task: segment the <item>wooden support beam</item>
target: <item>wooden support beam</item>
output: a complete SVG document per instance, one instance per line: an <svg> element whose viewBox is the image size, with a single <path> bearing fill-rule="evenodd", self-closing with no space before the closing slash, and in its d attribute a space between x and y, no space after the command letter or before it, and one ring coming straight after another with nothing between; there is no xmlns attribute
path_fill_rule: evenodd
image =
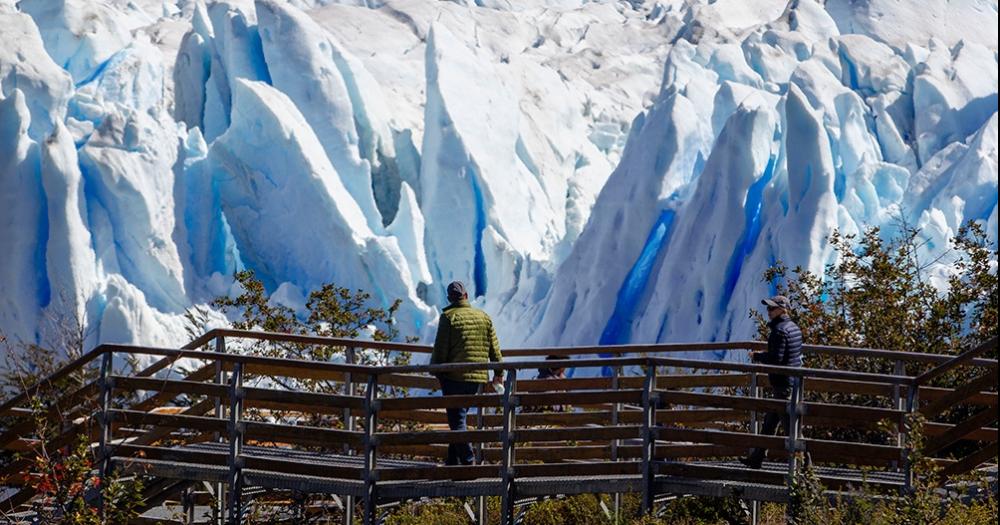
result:
<svg viewBox="0 0 1000 525"><path fill-rule="evenodd" d="M965 438L974 432L980 430L984 427L997 421L998 417L998 412L990 408L986 408L949 429L945 432L928 440L923 452L929 456ZM994 429L993 440L996 441L996 433Z"/></svg>
<svg viewBox="0 0 1000 525"><path fill-rule="evenodd" d="M785 411L785 401L763 398L749 398L741 396L690 392L671 390L662 390L658 392L660 404L695 406L703 406L766 412Z"/></svg>
<svg viewBox="0 0 1000 525"><path fill-rule="evenodd" d="M993 442L973 453L949 465L942 470L940 474L944 477L950 477L967 473L973 470L982 464L991 461L996 461L998 456L998 442Z"/></svg>
<svg viewBox="0 0 1000 525"><path fill-rule="evenodd" d="M113 353L107 351L102 357L99 379L99 413L98 417L99 425L98 460L98 474L103 486L111 473L111 455L109 447L112 436L110 411L113 389L113 383L111 378L113 362ZM102 491L99 496L99 512L103 519L106 508Z"/></svg>
<svg viewBox="0 0 1000 525"><path fill-rule="evenodd" d="M378 375L369 375L365 398L364 410L365 418L363 439L364 461L363 477L364 489L362 497L363 509L363 525L376 525L377 487L377 443L375 436L378 420L379 401L378 396Z"/></svg>
<svg viewBox="0 0 1000 525"><path fill-rule="evenodd" d="M309 446L320 446L327 447L346 444L352 447L361 447L363 440L363 433L361 432L300 425L290 425L249 421L244 421L246 439L264 442L276 442Z"/></svg>
<svg viewBox="0 0 1000 525"><path fill-rule="evenodd" d="M512 398L514 390L517 385L516 376L518 371L512 370L507 373L505 380L505 389L503 395L503 425L501 431L501 466L500 475L502 487L501 505L502 521L505 525L515 525L515 501L516 493L514 465L515 457L515 440L513 436L515 425L515 405Z"/></svg>
<svg viewBox="0 0 1000 525"><path fill-rule="evenodd" d="M226 432L226 422L213 417L154 413L120 409L113 409L109 411L112 421L123 422L131 426L141 426L148 425L161 427L180 428L213 432Z"/></svg>
<svg viewBox="0 0 1000 525"><path fill-rule="evenodd" d="M244 439L243 412L243 363L235 363L230 379L228 395L230 401L229 412L229 448L228 465L229 469L228 492L228 517L231 525L240 525L243 520L243 507L242 503L243 495L243 456L242 452Z"/></svg>
<svg viewBox="0 0 1000 525"><path fill-rule="evenodd" d="M546 442L592 440L639 439L643 437L646 430L643 426L628 425L620 426L559 428L522 429L514 433L514 440L519 443L528 442Z"/></svg>
<svg viewBox="0 0 1000 525"><path fill-rule="evenodd" d="M579 476L584 477L632 475L644 468L643 461L626 461L610 462L564 463L518 464L513 468L519 478L564 476Z"/></svg>
<svg viewBox="0 0 1000 525"><path fill-rule="evenodd" d="M464 395L442 396L416 396L404 398L390 398L380 400L380 408L389 411L440 409L462 407L499 407L503 403L500 395L489 394L491 395Z"/></svg>
<svg viewBox="0 0 1000 525"><path fill-rule="evenodd" d="M642 390L623 390L584 391L578 392L538 393L521 394L517 396L517 403L521 406L536 406L569 405L577 406L586 405L605 405L611 403L641 403L642 395Z"/></svg>
<svg viewBox="0 0 1000 525"><path fill-rule="evenodd" d="M998 379L996 374L990 373L986 373L957 388L948 394L943 396L930 404L919 409L920 413L929 418L935 417L956 405L963 403L972 396L992 387L996 388Z"/></svg>
<svg viewBox="0 0 1000 525"><path fill-rule="evenodd" d="M656 472L654 465L656 435L655 424L655 418L656 406L658 401L655 396L656 365L649 364L646 370L645 380L642 391L642 398L643 420L641 428L642 452L641 472L642 476L642 488L641 511L644 515L651 515L654 511L654 483ZM625 463L615 463L615 465L622 465Z"/></svg>

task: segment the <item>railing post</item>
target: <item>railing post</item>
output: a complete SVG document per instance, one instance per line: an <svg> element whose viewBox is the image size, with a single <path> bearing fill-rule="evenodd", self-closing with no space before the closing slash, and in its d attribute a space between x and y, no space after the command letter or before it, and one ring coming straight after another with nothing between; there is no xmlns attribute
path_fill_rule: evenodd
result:
<svg viewBox="0 0 1000 525"><path fill-rule="evenodd" d="M347 525L352 525L354 520L354 507L355 501L353 495L345 495L343 500L344 523ZM349 406L343 409L344 427L346 431L353 431L355 428L354 421ZM355 391L353 381L353 377L351 372L345 373L345 393L349 396L353 396ZM345 362L352 365L356 363L356 355L354 347L348 347L345 352ZM351 446L345 443L343 448L345 454L351 453Z"/></svg>
<svg viewBox="0 0 1000 525"><path fill-rule="evenodd" d="M195 522L195 510L194 491L192 487L186 487L182 493L181 500L182 505L183 521L184 525L193 525Z"/></svg>
<svg viewBox="0 0 1000 525"><path fill-rule="evenodd" d="M229 392L230 401L229 412L229 442L230 446L229 465L228 519L232 525L240 525L242 517L242 469L243 425L242 421L243 403L243 363L235 363L231 374Z"/></svg>
<svg viewBox="0 0 1000 525"><path fill-rule="evenodd" d="M487 504L485 495L477 497L477 507L475 513L474 512L477 525L486 525L487 521ZM486 408L481 405L477 407L477 429L482 430L485 425L484 412ZM484 459L483 446L483 442L476 443L475 460L477 465L481 465Z"/></svg>
<svg viewBox="0 0 1000 525"><path fill-rule="evenodd" d="M502 523L506 525L514 525L515 520L514 503L515 498L514 445L515 403L513 392L516 386L516 369L510 369L505 378L505 389L502 402L503 420L501 433L502 453L501 479L502 483Z"/></svg>
<svg viewBox="0 0 1000 525"><path fill-rule="evenodd" d="M225 523L225 513L224 488L223 483L216 483L212 485L214 493L215 500L212 506L212 522L216 524L221 525ZM215 359L215 367L214 382L220 385L226 384L225 376L225 372L222 361ZM220 397L215 397L215 405L214 414L217 419L225 419L225 408ZM226 353L226 348L225 339L222 335L215 338L215 353ZM225 438L217 431L214 435L214 441L221 444Z"/></svg>
<svg viewBox="0 0 1000 525"><path fill-rule="evenodd" d="M795 477L798 466L797 454L801 437L801 420L800 415L801 409L803 377L791 377L791 394L787 403L788 422L786 448L789 455L788 462L788 470L787 481L789 488Z"/></svg>
<svg viewBox="0 0 1000 525"><path fill-rule="evenodd" d="M113 361L113 353L109 351L103 354L100 366L99 392L100 414L99 456L100 460L99 467L99 474L102 488L104 487L111 470L111 456L110 443L112 438L111 417L110 411L113 386L111 376ZM103 491L101 491L99 502L102 516L104 512L104 504Z"/></svg>
<svg viewBox="0 0 1000 525"><path fill-rule="evenodd" d="M903 442L902 455L904 490L906 494L912 490L913 478L910 447L913 445L910 441L909 436L911 421L903 421L903 433L902 438ZM912 381L907 388L907 395L905 409L907 418L912 417L919 407L919 386L917 381Z"/></svg>
<svg viewBox="0 0 1000 525"><path fill-rule="evenodd" d="M902 385L898 383L892 385L892 410L902 410L906 409L906 401L902 395ZM893 375L902 376L906 375L906 366L898 358L893 365L892 370ZM902 425L897 425L896 446L903 446L903 440L905 436Z"/></svg>
<svg viewBox="0 0 1000 525"><path fill-rule="evenodd" d="M642 395L643 412L642 435L642 492L641 513L647 515L653 513L654 501L654 480L656 471L654 467L655 449L655 412L656 398L655 393L656 369L655 365L648 362Z"/></svg>
<svg viewBox="0 0 1000 525"><path fill-rule="evenodd" d="M613 523L617 525L620 519L621 497L621 493L613 493ZM623 372L621 365L612 367L613 372L612 381L612 390L618 390L620 387L620 378ZM612 426L618 426L620 417L621 404L616 402L611 406L611 422ZM611 450L611 460L615 462L619 461L619 452L620 440L616 439L612 441Z"/></svg>
<svg viewBox="0 0 1000 525"><path fill-rule="evenodd" d="M752 399L758 399L761 393L758 381L758 373L753 369L750 376L749 394ZM756 435L760 433L760 424L758 412L755 410L750 412L750 430L752 434ZM757 525L759 520L760 504L759 500L752 500L750 505L751 519L751 525Z"/></svg>
<svg viewBox="0 0 1000 525"><path fill-rule="evenodd" d="M364 450L363 485L364 483L363 502L364 510L363 521L364 525L373 525L377 522L376 509L376 484L377 480L376 463L377 451L376 434L378 403L377 397L378 381L377 375L370 374L367 384L367 390L365 394L365 426L363 440Z"/></svg>
<svg viewBox="0 0 1000 525"><path fill-rule="evenodd" d="M902 387L899 383L895 383L892 388L892 409L901 411L905 409L905 401L902 396L901 391ZM897 421L897 430L896 441L898 447L903 447L905 438L905 421ZM893 374L897 376L905 375L905 367L903 361L897 359L894 361ZM890 468L898 469L902 468L902 462L893 461Z"/></svg>

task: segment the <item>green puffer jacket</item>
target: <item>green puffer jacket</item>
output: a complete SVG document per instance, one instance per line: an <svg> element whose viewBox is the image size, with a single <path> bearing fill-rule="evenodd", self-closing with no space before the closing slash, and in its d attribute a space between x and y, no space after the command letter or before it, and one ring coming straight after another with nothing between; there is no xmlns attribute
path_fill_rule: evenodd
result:
<svg viewBox="0 0 1000 525"><path fill-rule="evenodd" d="M442 311L430 363L435 364L458 363L464 362L485 363L490 361L499 362L502 358L498 339L491 318L484 312L471 306L467 300L462 300L448 306ZM486 370L461 373L451 373L445 375L448 379L481 383L489 382L489 375Z"/></svg>

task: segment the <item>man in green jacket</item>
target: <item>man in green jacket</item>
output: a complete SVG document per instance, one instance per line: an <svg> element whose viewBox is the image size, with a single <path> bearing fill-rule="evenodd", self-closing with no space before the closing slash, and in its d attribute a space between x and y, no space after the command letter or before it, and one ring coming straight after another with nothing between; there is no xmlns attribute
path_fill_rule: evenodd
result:
<svg viewBox="0 0 1000 525"><path fill-rule="evenodd" d="M430 364L500 362L502 358L499 344L491 318L484 312L469 305L467 290L462 282L456 281L447 286L449 304L441 314ZM488 382L488 370L476 370L465 372L438 374L443 395L470 395L479 393L482 386ZM455 443L450 445L446 465L471 465L475 459L471 443ZM466 430L468 407L446 409L450 430ZM494 389L502 382L503 372L497 370L493 377Z"/></svg>

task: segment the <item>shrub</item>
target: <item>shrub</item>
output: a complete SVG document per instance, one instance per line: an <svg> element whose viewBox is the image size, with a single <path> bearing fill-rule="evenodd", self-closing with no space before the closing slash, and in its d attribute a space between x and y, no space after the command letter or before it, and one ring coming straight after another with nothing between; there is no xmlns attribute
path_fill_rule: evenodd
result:
<svg viewBox="0 0 1000 525"><path fill-rule="evenodd" d="M998 288L997 275L997 246L991 247L981 226L970 221L952 241L953 249L945 255L953 260L953 271L939 287L932 284L928 269L934 261L921 260L922 245L920 230L901 224L898 235L885 238L878 227L869 228L859 236L835 232L828 238L836 261L826 266L822 276L799 267L791 269L779 262L764 272L764 280L773 284L779 294L788 296L793 306L792 314L806 341L817 344L885 349L894 351L955 354L997 335ZM833 367L880 373L891 373L891 365L880 361L859 360L840 356L810 356L810 366ZM755 309L749 314L757 320L760 335L767 336L766 319ZM922 370L906 370L912 374Z"/></svg>
<svg viewBox="0 0 1000 525"><path fill-rule="evenodd" d="M431 503L406 505L392 513L385 521L386 525L421 525L425 524L444 525L468 525L471 520L458 500L446 500Z"/></svg>
<svg viewBox="0 0 1000 525"><path fill-rule="evenodd" d="M33 415L36 426L36 443L28 453L21 454L13 459L27 458L29 465L24 471L29 473L24 489L35 491L36 497L31 501L32 523L51 525L112 525L126 523L140 515L143 507L143 481L140 477L125 476L115 471L102 480L97 474L95 463L96 457L90 446L89 431L80 432L76 440L67 445L53 449L48 445L58 436L48 417L48 411L40 399L36 397L32 399Z"/></svg>
<svg viewBox="0 0 1000 525"><path fill-rule="evenodd" d="M878 228L869 228L859 235L844 235L836 231L828 238L834 253L834 260L820 276L802 268L790 269L779 262L764 272L764 280L773 284L776 292L789 298L793 307L791 315L802 330L805 342L813 344L884 349L896 351L954 355L997 335L998 288L997 273L997 246L990 246L985 230L978 224L972 221L961 229L951 243L953 249L941 256L951 260L953 271L934 286L928 271L934 262L921 259L924 244L920 231L901 223L896 234L887 236ZM805 366L884 374L894 374L893 364L884 359L858 359L852 356L816 354L808 356ZM891 433L876 428L854 429L810 427L806 437L888 444ZM870 406L884 406L884 398L849 394L807 392L807 400ZM953 387L969 380L961 369L935 380L937 386ZM951 409L947 422L959 422L971 414L968 407L961 406ZM759 334L766 338L767 320L755 309L749 314L757 320ZM906 375L917 375L928 368L907 364ZM970 452L958 446L955 451Z"/></svg>

